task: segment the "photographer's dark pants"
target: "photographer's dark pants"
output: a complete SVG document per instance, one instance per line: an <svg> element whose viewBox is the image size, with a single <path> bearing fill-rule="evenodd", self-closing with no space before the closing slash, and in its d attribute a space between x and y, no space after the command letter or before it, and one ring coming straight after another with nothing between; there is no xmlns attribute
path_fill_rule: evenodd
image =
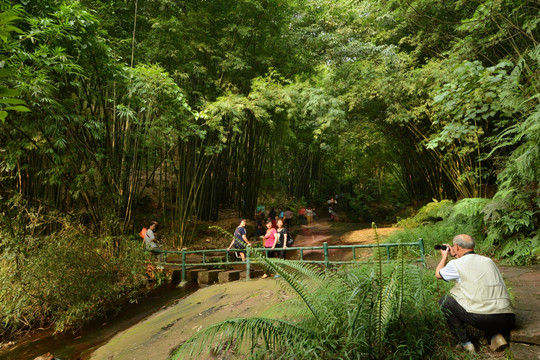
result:
<svg viewBox="0 0 540 360"><path fill-rule="evenodd" d="M467 312L452 296L443 296L439 302L442 311L446 318L447 323L453 333L462 344L470 341L465 328L465 323L484 331L489 342L493 336L498 333L504 334L509 332L513 327L515 320L515 315L511 313L499 314L476 314Z"/></svg>

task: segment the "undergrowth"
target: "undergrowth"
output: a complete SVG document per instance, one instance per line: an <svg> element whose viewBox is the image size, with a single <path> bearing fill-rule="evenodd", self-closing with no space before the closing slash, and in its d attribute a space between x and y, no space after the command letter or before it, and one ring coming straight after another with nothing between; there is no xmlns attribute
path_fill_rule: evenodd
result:
<svg viewBox="0 0 540 360"><path fill-rule="evenodd" d="M95 237L84 228L74 226L62 216L40 209L18 206L5 208L4 215L14 214L11 210L18 210L17 215L12 216L9 223L4 219L4 227L0 228L0 340L7 340L28 331L40 328L51 328L57 331L79 328L86 323L123 303L136 297L147 282L145 260L147 255L140 246L140 239L130 239L126 237Z"/></svg>
<svg viewBox="0 0 540 360"><path fill-rule="evenodd" d="M488 255L505 259L508 263L520 265L540 262L540 239L535 221L537 214L528 203L527 197L523 197L520 202L518 194L514 192L503 201L498 195L494 199L474 198L466 198L454 203L450 200L434 201L421 208L415 216L401 220L397 224L401 229L391 234L388 238L387 242L411 242L423 237L427 252L436 244L447 243L451 244L454 235L465 233L475 237L478 251Z"/></svg>

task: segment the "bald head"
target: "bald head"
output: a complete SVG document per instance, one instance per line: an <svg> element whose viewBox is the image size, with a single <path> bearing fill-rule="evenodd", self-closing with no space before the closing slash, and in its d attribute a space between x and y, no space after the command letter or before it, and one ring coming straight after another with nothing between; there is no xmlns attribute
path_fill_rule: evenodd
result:
<svg viewBox="0 0 540 360"><path fill-rule="evenodd" d="M461 248L468 249L474 249L475 245L475 243L474 239L470 236L466 234L458 234L460 235L456 235L453 239L453 244L459 245Z"/></svg>

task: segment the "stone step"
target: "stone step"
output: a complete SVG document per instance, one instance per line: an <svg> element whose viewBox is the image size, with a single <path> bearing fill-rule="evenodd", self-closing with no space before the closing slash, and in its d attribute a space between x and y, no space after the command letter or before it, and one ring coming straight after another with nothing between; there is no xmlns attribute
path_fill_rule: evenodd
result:
<svg viewBox="0 0 540 360"><path fill-rule="evenodd" d="M223 271L218 274L218 282L221 283L225 283L238 280L240 279L240 276L241 270L231 270L227 271Z"/></svg>
<svg viewBox="0 0 540 360"><path fill-rule="evenodd" d="M261 269L251 269L250 274L250 278L254 278L261 277L264 273L265 272ZM244 270L240 272L240 278L242 279L246 279L246 270Z"/></svg>
<svg viewBox="0 0 540 360"><path fill-rule="evenodd" d="M192 269L187 269L186 272L186 282L189 283L197 283L198 281L198 274L201 272L206 271L209 269L201 268L196 268Z"/></svg>
<svg viewBox="0 0 540 360"><path fill-rule="evenodd" d="M209 270L198 272L198 284L201 285L209 285L217 282L219 273L224 271L221 269L216 269L212 270Z"/></svg>
<svg viewBox="0 0 540 360"><path fill-rule="evenodd" d="M511 331L510 338L512 342L516 342L523 343L540 345L540 313L538 312L540 308L540 303L539 306L536 310L524 310L516 309L516 323L515 328Z"/></svg>
<svg viewBox="0 0 540 360"><path fill-rule="evenodd" d="M540 346L528 344L510 342L510 351L512 355L514 360L540 360Z"/></svg>
<svg viewBox="0 0 540 360"><path fill-rule="evenodd" d="M501 271L510 291L514 298L513 302L516 314L516 322L515 327L510 334L510 351L514 359L519 360L540 360L540 314L537 309L540 309L540 288L537 286L540 281L540 267L536 266L501 266Z"/></svg>

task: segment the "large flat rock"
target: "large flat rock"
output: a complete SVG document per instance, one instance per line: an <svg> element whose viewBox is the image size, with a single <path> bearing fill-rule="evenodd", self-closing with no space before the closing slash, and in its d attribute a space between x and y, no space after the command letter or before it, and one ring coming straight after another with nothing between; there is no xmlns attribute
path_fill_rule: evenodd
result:
<svg viewBox="0 0 540 360"><path fill-rule="evenodd" d="M240 317L259 316L271 306L280 302L282 298L279 291L280 287L277 281L258 280L238 281L224 284L214 285L200 289L193 294L181 300L176 304L161 310L134 326L118 334L91 355L90 360L165 360L169 358L171 352L195 333L210 325L226 319Z"/></svg>
<svg viewBox="0 0 540 360"><path fill-rule="evenodd" d="M516 310L516 326L511 332L510 338L512 342L520 342L524 343L540 345L540 307L535 310Z"/></svg>
<svg viewBox="0 0 540 360"><path fill-rule="evenodd" d="M540 360L540 346L518 343L510 343L510 351L512 354L514 360Z"/></svg>
<svg viewBox="0 0 540 360"><path fill-rule="evenodd" d="M540 345L540 285L540 268L537 266L518 267L502 266L500 268L509 289L514 298L513 302L516 313L516 326L511 332L511 341L515 342Z"/></svg>

